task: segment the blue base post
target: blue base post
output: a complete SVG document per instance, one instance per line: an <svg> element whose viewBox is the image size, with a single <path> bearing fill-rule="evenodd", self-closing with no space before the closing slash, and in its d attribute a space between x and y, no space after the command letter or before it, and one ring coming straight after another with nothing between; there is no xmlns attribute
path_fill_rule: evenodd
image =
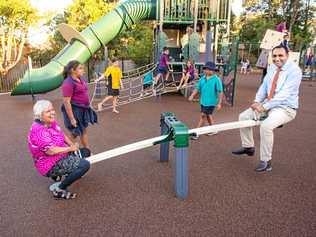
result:
<svg viewBox="0 0 316 237"><path fill-rule="evenodd" d="M161 144L160 145L160 162L168 162L169 160L169 143L171 142L165 142ZM164 122L163 120L161 123L161 135L165 135L168 134L169 129L168 128L168 127Z"/></svg>
<svg viewBox="0 0 316 237"><path fill-rule="evenodd" d="M166 122L166 119L170 116L175 116L171 113L169 112L165 112L161 114L160 121L161 135L168 135L170 131L170 127L169 126ZM169 146L170 142L169 141L160 144L160 162L168 162L169 160Z"/></svg>
<svg viewBox="0 0 316 237"><path fill-rule="evenodd" d="M175 173L175 190L177 198L182 199L186 199L188 195L189 184L188 181L188 149L189 148L186 147L182 148L175 148L175 164L174 166L175 170L174 175Z"/></svg>

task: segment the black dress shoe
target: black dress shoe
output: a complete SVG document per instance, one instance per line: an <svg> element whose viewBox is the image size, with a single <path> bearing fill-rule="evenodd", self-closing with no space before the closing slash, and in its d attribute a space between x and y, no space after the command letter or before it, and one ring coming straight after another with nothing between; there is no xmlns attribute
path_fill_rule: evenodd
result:
<svg viewBox="0 0 316 237"><path fill-rule="evenodd" d="M232 151L232 154L237 155L247 154L249 156L253 156L255 153L255 148L253 147L245 148L243 147Z"/></svg>

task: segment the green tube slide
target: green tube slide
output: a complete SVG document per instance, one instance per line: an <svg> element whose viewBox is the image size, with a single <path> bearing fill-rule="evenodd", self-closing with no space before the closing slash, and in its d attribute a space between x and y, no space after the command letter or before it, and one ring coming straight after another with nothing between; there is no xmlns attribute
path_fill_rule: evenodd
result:
<svg viewBox="0 0 316 237"><path fill-rule="evenodd" d="M89 26L79 34L86 40L83 42L74 38L71 42L66 45L64 49L55 56L48 64L41 68L32 69L25 74L23 78L20 79L11 94L12 96L19 95L35 94L44 93L58 88L63 83L63 76L62 74L64 66L71 60L77 60L81 63L85 63L99 48L105 45L118 35L122 31L130 27L135 23L142 20L155 20L157 11L156 0L127 0L122 3L95 23Z"/></svg>

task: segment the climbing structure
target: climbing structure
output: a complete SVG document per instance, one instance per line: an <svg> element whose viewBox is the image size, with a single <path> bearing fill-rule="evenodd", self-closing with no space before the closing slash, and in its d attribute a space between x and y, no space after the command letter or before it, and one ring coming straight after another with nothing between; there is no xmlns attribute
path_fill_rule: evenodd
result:
<svg viewBox="0 0 316 237"><path fill-rule="evenodd" d="M158 22L156 32L156 37L158 45L156 53L156 59L158 59L163 47L168 47L170 50L170 54L175 62L186 60L189 58L194 60L196 62L204 62L207 60L214 60L218 50L218 41L224 37L228 38L229 34L229 27L231 7L231 1L227 0L163 0L160 1ZM211 51L212 55L206 54L207 51ZM208 33L211 37L206 37Z"/></svg>
<svg viewBox="0 0 316 237"><path fill-rule="evenodd" d="M179 91L176 86L177 82L173 73L172 72L170 76L170 80L166 81L160 80L156 86L153 86L153 82L154 72L156 68L156 64L151 64L129 71L123 73L122 83L124 88L120 90L120 94L118 98L118 106L127 104L152 97L156 96L160 96L166 93L182 91L184 94L188 94L187 91L193 87L194 87L194 83L190 83ZM97 104L103 100L107 94L107 79L103 79L101 80L97 80L92 83L92 87L91 106L97 110ZM103 105L102 110L112 108L112 103L110 102Z"/></svg>
<svg viewBox="0 0 316 237"><path fill-rule="evenodd" d="M237 54L237 49L238 45L237 41L229 42L229 29L231 14L231 0L161 0L157 15L158 23L155 30L156 34L156 61L158 62L163 47L168 47L170 54L170 63L174 70L174 75L181 75L183 65L179 65L186 62L189 59L193 60L201 75L202 65L207 61L215 61L221 70L220 75L225 86L226 101L233 106L235 84L236 80ZM222 60L218 60L220 55Z"/></svg>

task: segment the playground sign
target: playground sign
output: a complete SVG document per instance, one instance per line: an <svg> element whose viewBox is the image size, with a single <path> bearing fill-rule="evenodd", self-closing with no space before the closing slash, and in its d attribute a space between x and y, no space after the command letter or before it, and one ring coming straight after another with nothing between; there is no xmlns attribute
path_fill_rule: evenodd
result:
<svg viewBox="0 0 316 237"><path fill-rule="evenodd" d="M284 33L275 31L273 30L268 29L260 45L260 48L264 49L271 50L276 46L280 45L280 44L283 39Z"/></svg>

